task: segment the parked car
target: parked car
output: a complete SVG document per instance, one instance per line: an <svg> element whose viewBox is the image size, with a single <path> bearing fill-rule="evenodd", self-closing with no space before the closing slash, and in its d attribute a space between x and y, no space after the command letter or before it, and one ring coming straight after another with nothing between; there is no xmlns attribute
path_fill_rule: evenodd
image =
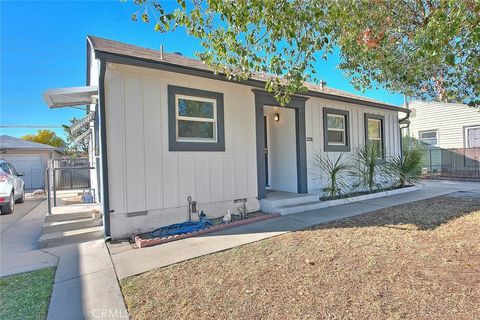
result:
<svg viewBox="0 0 480 320"><path fill-rule="evenodd" d="M25 199L25 184L22 178L23 174L18 172L12 164L8 162L3 159L0 159L0 210L2 214L8 214L14 212L14 203L23 203Z"/></svg>

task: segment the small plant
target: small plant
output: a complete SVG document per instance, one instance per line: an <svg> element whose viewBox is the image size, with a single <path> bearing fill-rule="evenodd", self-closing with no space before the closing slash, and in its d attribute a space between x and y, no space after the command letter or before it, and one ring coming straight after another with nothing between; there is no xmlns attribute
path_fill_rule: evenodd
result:
<svg viewBox="0 0 480 320"><path fill-rule="evenodd" d="M402 156L395 156L390 159L386 167L388 171L397 181L397 185L401 187L417 182L420 178L422 169L422 161L423 149L419 142L409 137L404 137L402 145Z"/></svg>
<svg viewBox="0 0 480 320"><path fill-rule="evenodd" d="M342 161L344 153L341 153L335 161L331 159L325 154L318 152L314 154L313 163L314 168L318 171L326 175L328 178L326 186L322 189L327 199L333 199L338 196L346 192L348 186L342 173L346 172L349 168L348 164Z"/></svg>
<svg viewBox="0 0 480 320"><path fill-rule="evenodd" d="M357 148L354 153L353 159L354 165L353 167L354 169L350 171L351 175L357 177L360 181L359 185L362 185L369 192L373 192L375 188L377 189L381 189L381 184L377 180L377 175L383 175L384 169L380 161L381 156L380 152L376 146L372 144L368 144L364 146Z"/></svg>

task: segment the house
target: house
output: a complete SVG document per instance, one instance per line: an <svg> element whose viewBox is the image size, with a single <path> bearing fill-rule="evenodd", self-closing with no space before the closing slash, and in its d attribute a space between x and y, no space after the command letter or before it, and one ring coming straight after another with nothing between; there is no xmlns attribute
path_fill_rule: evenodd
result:
<svg viewBox="0 0 480 320"><path fill-rule="evenodd" d="M91 158L98 171L98 183L107 237L120 238L187 220L190 196L209 217L221 217L228 209L235 212L244 201L249 212L261 209L261 201L273 194L307 196L318 192L318 179L312 174L311 159L315 152L323 152L333 159L343 153L349 154L368 140L377 142L390 155L400 155L401 145L398 111L409 111L392 105L331 88L308 84L308 91L294 96L284 108L268 93L263 90L267 76L257 74L248 80L240 82L227 80L224 76L216 74L200 61L173 54L90 36L87 39L87 87L48 91L45 96L51 108L69 105L90 104L89 112L96 112L95 128L91 141Z"/></svg>
<svg viewBox="0 0 480 320"><path fill-rule="evenodd" d="M411 110L410 119L410 134L417 139L429 145L443 149L454 148L475 148L480 147L480 114L479 110L468 106L464 104L459 104L439 102L425 102L416 100L408 103Z"/></svg>
<svg viewBox="0 0 480 320"><path fill-rule="evenodd" d="M440 177L476 179L480 179L480 110L461 104L438 102L413 101L408 104L411 109L409 135L421 141L426 150L423 162L423 172L431 177Z"/></svg>
<svg viewBox="0 0 480 320"><path fill-rule="evenodd" d="M49 166L50 160L55 159L60 157L60 153L58 148L49 145L27 141L7 135L0 135L0 157L12 163L16 169L24 174L23 179L24 180L26 189L43 189L45 185L45 169Z"/></svg>

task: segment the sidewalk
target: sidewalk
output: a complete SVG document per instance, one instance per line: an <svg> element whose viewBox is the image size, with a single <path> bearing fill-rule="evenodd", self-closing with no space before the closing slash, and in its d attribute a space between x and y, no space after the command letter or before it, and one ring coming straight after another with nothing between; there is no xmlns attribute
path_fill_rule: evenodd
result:
<svg viewBox="0 0 480 320"><path fill-rule="evenodd" d="M203 236L190 238L153 247L133 250L129 244L110 244L109 249L117 274L120 279L143 273L147 271L201 256L221 251L249 243L279 235L289 232L304 229L322 223L353 216L397 205L444 195L458 191L469 191L480 192L480 183L465 183L424 181L424 189L408 193L332 207L284 216L248 225L233 228Z"/></svg>
<svg viewBox="0 0 480 320"><path fill-rule="evenodd" d="M47 318L52 320L61 319L128 319L128 315L113 266L104 240L100 240L56 247L40 250L38 243L47 210L47 205L44 201L26 215L11 225L1 234L0 259L0 276L4 276L26 272L49 267L57 266L55 278Z"/></svg>
<svg viewBox="0 0 480 320"><path fill-rule="evenodd" d="M128 319L128 315L110 257L103 239L84 243L49 248L44 250L59 258L47 319L71 319Z"/></svg>

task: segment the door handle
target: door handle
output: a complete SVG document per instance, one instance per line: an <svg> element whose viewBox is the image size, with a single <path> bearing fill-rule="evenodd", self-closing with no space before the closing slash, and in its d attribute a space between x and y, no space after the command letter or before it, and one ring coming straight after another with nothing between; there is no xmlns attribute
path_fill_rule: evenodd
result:
<svg viewBox="0 0 480 320"><path fill-rule="evenodd" d="M268 148L264 148L264 153L267 154L268 154Z"/></svg>

